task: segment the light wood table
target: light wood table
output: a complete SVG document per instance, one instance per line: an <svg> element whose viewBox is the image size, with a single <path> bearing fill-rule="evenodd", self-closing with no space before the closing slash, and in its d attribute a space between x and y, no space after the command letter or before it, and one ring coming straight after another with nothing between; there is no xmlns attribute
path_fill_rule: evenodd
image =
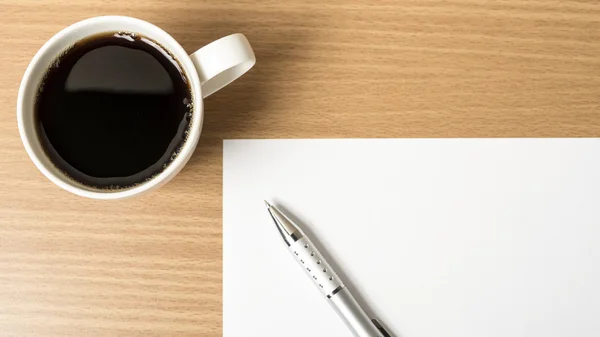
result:
<svg viewBox="0 0 600 337"><path fill-rule="evenodd" d="M316 0L272 1L81 0L77 1L0 0L0 245L0 336L220 336L222 332L222 249L221 245L222 179L222 140L228 138L431 137L592 137L600 135L600 4L596 1L485 0L329 1ZM17 131L15 104L19 83L30 58L47 39L65 26L88 17L108 14L132 15L154 23L171 33L189 52L217 38L235 32L245 32L255 49L258 64L247 75L207 100L204 129L198 150L182 173L161 190L135 199L115 202L92 201L68 194L49 182L35 168L24 151Z"/></svg>

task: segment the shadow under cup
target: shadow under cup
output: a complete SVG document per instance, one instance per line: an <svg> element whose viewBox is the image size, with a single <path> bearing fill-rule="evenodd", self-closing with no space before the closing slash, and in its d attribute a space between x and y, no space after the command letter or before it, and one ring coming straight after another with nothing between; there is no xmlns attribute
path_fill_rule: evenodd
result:
<svg viewBox="0 0 600 337"><path fill-rule="evenodd" d="M94 198L114 199L132 196L164 184L180 171L190 157L198 141L203 117L203 103L198 74L188 55L172 37L158 27L141 20L124 17L100 17L82 21L65 29L48 41L33 58L22 80L17 107L19 130L28 154L42 173L59 186L73 193Z"/></svg>

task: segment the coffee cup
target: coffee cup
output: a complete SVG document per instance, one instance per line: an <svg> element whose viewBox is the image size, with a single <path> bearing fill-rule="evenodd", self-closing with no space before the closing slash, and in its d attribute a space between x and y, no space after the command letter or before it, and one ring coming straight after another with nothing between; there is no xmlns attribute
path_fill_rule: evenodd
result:
<svg viewBox="0 0 600 337"><path fill-rule="evenodd" d="M212 42L189 55L173 37L157 26L139 19L122 16L103 16L83 20L64 29L48 40L34 56L24 74L19 91L17 105L17 116L19 132L26 151L37 168L52 182L67 191L85 197L100 199L118 199L132 197L159 188L178 174L191 157L200 137L204 113L203 99L224 87L248 71L255 63L254 52L243 34L233 34ZM87 60L71 66L69 78L60 83L59 71L69 63L68 54L76 49L81 55L101 44L96 36L114 37L122 49L103 50L111 58L139 45L165 54L158 59L133 53L134 58L139 56L141 60L123 66L119 60L113 61L117 66L106 65L112 62L98 52L95 58L90 55ZM174 110L176 114L165 114L156 107L163 103L147 104L153 122L137 123L128 116L145 116L144 112L134 111L119 112L119 118L127 118L126 122L120 123L104 131L101 125L114 123L109 120L122 107L110 108L121 99L140 100L150 96L158 102L171 102L175 94L181 94L182 102L165 104L165 110ZM132 76L123 74L137 71L145 61L178 70L190 92L182 94L172 88L163 89L146 84L153 81L152 71L142 72L143 76ZM118 75L125 79L116 85L121 96L107 96L115 93L100 88L114 69L103 70L104 65L120 70ZM160 157L142 156L150 146L167 147L167 152ZM76 69L83 68L85 61L93 66L93 74L74 75ZM78 110L69 108L75 100L90 102L87 108ZM176 132L181 141L169 140L170 132ZM133 92L132 88L151 90L152 94ZM155 65L157 82L165 77ZM166 118L176 118L173 123L162 122ZM176 126L187 122L184 132ZM122 124L134 131L130 136ZM132 152L112 156L126 150ZM166 138L162 145L156 140ZM151 168L137 172L146 165ZM84 126L93 129L80 131ZM168 104L186 104L172 107Z"/></svg>

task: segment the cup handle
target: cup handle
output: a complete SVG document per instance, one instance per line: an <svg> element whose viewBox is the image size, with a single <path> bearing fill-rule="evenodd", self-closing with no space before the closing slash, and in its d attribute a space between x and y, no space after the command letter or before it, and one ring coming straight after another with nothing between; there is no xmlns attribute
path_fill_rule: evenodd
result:
<svg viewBox="0 0 600 337"><path fill-rule="evenodd" d="M201 48L191 55L190 57L198 73L201 82L203 98L205 98L224 87L248 71L254 65L256 61L254 53L247 39L243 34L238 33L223 37Z"/></svg>

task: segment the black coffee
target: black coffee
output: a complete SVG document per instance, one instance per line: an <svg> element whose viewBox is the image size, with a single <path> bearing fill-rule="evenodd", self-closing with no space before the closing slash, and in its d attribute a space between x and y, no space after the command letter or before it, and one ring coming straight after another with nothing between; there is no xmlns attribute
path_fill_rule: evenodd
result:
<svg viewBox="0 0 600 337"><path fill-rule="evenodd" d="M135 34L118 32L93 36L78 42L58 57L48 71L40 87L35 106L39 136L47 154L58 168L73 179L88 186L99 188L126 188L144 182L164 170L175 157L185 141L191 122L192 111L191 93L187 79L176 59L167 51L152 40Z"/></svg>

